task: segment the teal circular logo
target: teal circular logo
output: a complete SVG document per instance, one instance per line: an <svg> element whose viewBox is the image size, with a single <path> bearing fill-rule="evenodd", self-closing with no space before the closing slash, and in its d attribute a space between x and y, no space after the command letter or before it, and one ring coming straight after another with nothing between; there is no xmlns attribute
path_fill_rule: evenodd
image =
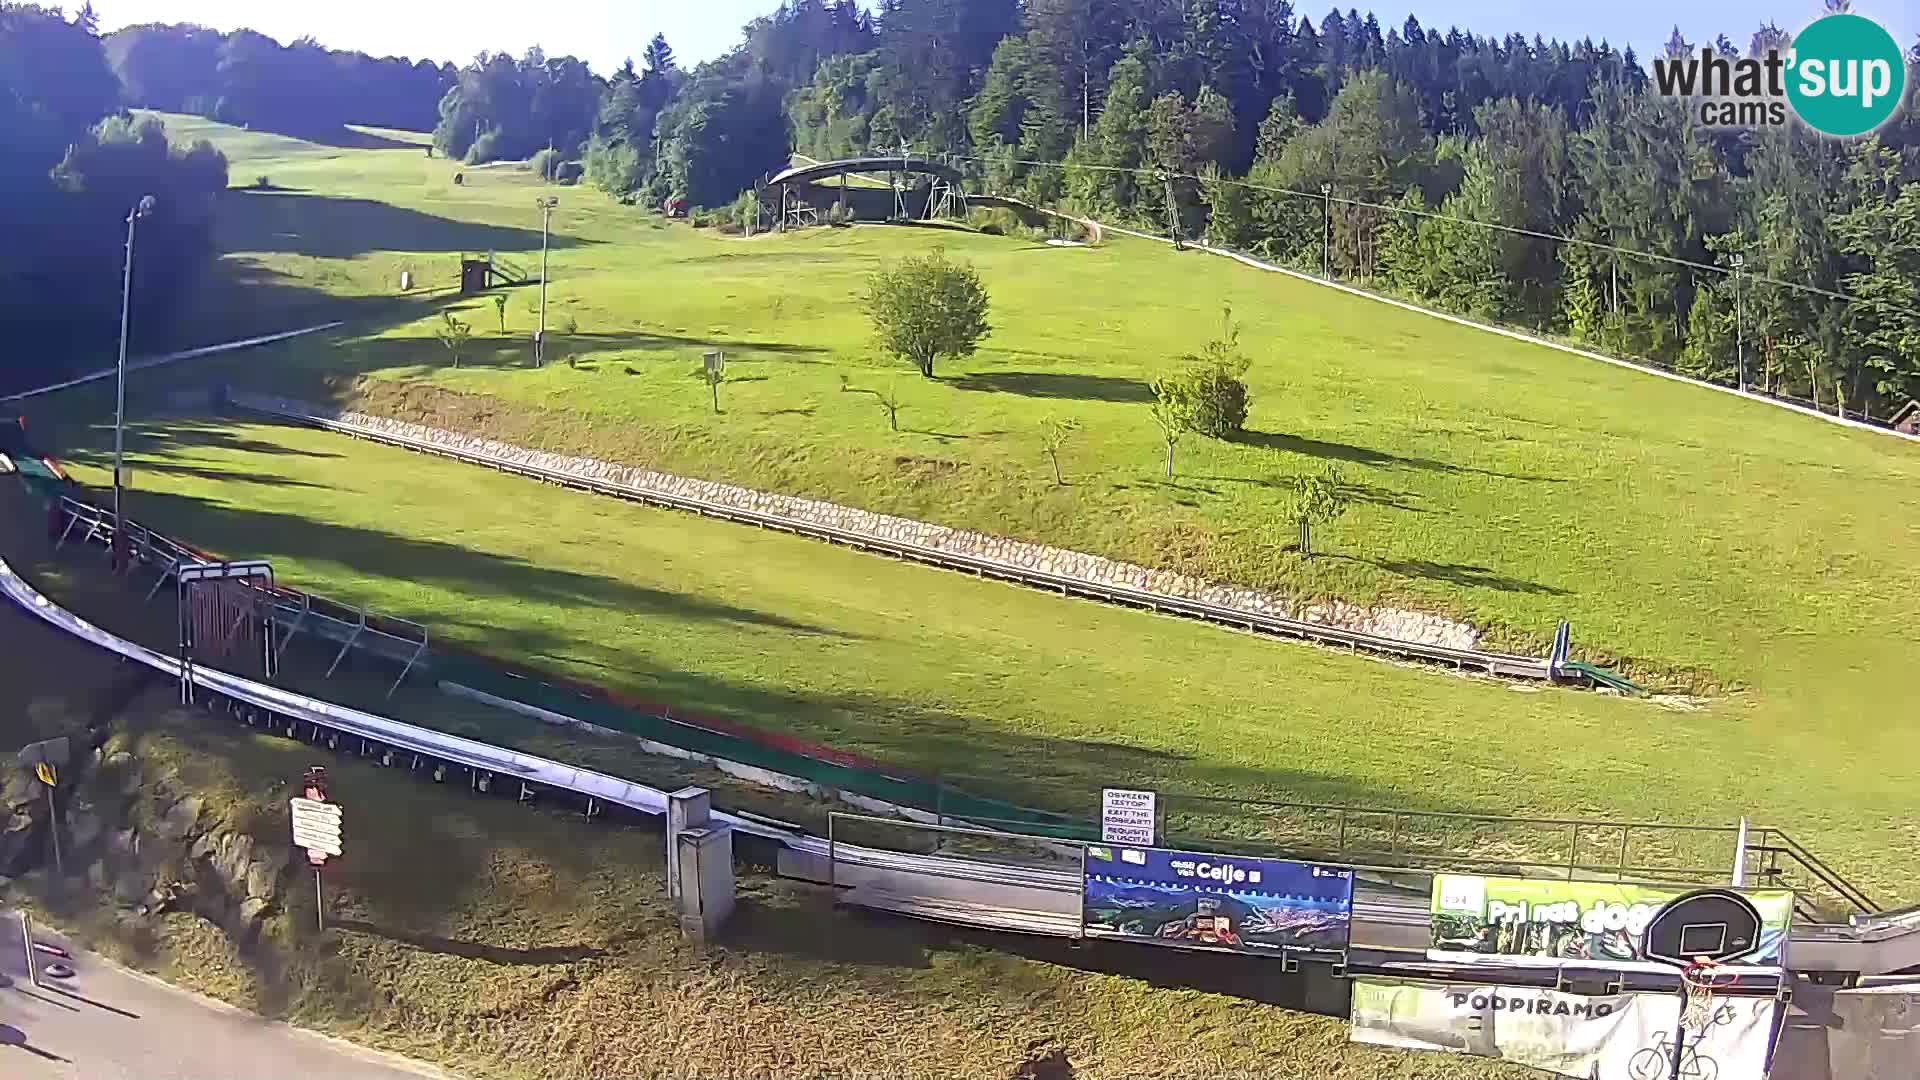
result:
<svg viewBox="0 0 1920 1080"><path fill-rule="evenodd" d="M1906 93L1907 70L1900 48L1888 31L1868 18L1852 14L1834 14L1815 21L1793 39L1787 70L1787 95L1797 115L1814 130L1829 136L1845 137L1866 134L1887 121L1899 107Z"/></svg>

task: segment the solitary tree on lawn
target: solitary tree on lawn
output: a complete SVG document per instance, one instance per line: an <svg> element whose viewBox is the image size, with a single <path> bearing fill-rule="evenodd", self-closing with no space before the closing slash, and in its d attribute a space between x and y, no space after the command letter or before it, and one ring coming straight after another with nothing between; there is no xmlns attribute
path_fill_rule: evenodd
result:
<svg viewBox="0 0 1920 1080"><path fill-rule="evenodd" d="M936 250L928 256L907 258L878 268L869 279L866 298L878 345L889 354L912 362L925 377L933 378L936 361L970 356L990 330L987 320L989 298L974 267L967 262L950 262L942 251Z"/></svg>
<svg viewBox="0 0 1920 1080"><path fill-rule="evenodd" d="M1352 503L1352 493L1337 466L1330 463L1320 472L1299 474L1294 477L1291 510L1299 526L1299 552L1304 557L1311 557L1310 531L1312 526L1327 524L1344 514Z"/></svg>
<svg viewBox="0 0 1920 1080"><path fill-rule="evenodd" d="M453 367L458 368L460 364L460 352L471 335L471 325L457 318L450 312L442 312L443 323L434 333L451 355Z"/></svg>
<svg viewBox="0 0 1920 1080"><path fill-rule="evenodd" d="M1078 420L1071 417L1063 418L1050 416L1043 419L1040 426L1042 449L1052 464L1056 485L1064 485L1059 458L1060 453L1079 428Z"/></svg>

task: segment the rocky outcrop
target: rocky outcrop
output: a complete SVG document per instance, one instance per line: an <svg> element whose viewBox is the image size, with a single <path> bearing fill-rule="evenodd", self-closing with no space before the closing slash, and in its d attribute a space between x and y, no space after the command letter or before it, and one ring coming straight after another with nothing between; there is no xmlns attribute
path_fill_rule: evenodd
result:
<svg viewBox="0 0 1920 1080"><path fill-rule="evenodd" d="M177 778L150 770L140 757L138 735L123 730L106 735L93 747L83 728L75 733L74 753L56 796L65 878L81 881L132 916L153 916L169 910L189 910L213 922L237 940L248 941L277 906L289 864L289 844L262 844L241 827L212 810L205 795L182 789ZM44 875L51 867L46 791L30 772L7 760L0 776L0 876ZM164 690L136 702L136 708L161 710L163 722L193 723L195 718L165 715L175 709Z"/></svg>
<svg viewBox="0 0 1920 1080"><path fill-rule="evenodd" d="M1302 604L1282 595L1061 548L714 481L684 477L643 468L534 450L437 428L289 399L232 391L227 399L244 408L290 416L318 416L387 434L645 492L667 495L717 508L744 510L891 542L989 560L1008 567L1057 574L1091 584L1120 586L1171 598L1196 600L1250 613L1275 615L1417 643L1464 649L1478 649L1482 634L1478 628L1433 614L1385 606L1373 607L1338 601Z"/></svg>
<svg viewBox="0 0 1920 1080"><path fill-rule="evenodd" d="M289 845L259 843L252 834L212 810L205 795L182 789L170 774L151 775L139 757L134 737L116 733L92 754L97 768L77 793L66 825L77 855L86 862L86 876L97 887L109 891L114 901L142 916L174 909L190 910L215 923L238 940L250 939L276 905L289 864ZM88 798L111 820L96 828L84 827L75 815ZM105 839L80 846L81 832Z"/></svg>

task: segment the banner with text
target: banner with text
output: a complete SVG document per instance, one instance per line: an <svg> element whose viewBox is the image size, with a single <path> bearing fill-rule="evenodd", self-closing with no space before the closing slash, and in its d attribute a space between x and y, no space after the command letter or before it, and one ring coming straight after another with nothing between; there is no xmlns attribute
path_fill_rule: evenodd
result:
<svg viewBox="0 0 1920 1080"><path fill-rule="evenodd" d="M1351 870L1290 861L1090 844L1087 851L1083 899L1084 926L1088 935L1122 937L1171 946L1252 953L1295 951L1344 951L1348 946L1353 883Z"/></svg>
<svg viewBox="0 0 1920 1080"><path fill-rule="evenodd" d="M1355 1042L1406 1049L1429 1050L1496 1058L1587 1080L1666 1080L1672 1073L1674 1037L1682 1003L1672 994L1573 995L1546 989L1413 983L1357 978L1352 985L1352 1038ZM1715 997L1708 1023L1686 1031L1681 1042L1679 1075L1697 1080L1764 1080L1770 1055L1777 1003L1772 997L1738 998Z"/></svg>
<svg viewBox="0 0 1920 1080"><path fill-rule="evenodd" d="M1691 890L1633 884L1500 878L1439 874L1433 880L1429 958L1449 962L1520 966L1557 966L1565 963L1596 964L1650 971L1672 971L1671 967L1645 959L1640 935L1663 905ZM1794 897L1788 890L1741 890L1762 916L1759 950L1736 966L1762 968L1782 968Z"/></svg>

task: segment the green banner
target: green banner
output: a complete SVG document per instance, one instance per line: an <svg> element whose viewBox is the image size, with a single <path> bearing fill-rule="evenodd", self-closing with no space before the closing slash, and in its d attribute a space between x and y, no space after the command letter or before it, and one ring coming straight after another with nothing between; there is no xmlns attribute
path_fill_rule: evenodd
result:
<svg viewBox="0 0 1920 1080"><path fill-rule="evenodd" d="M1434 877L1431 908L1432 924L1429 957L1436 960L1533 965L1576 963L1635 965L1664 970L1665 966L1645 959L1641 933L1666 903L1695 890L1628 883L1577 882L1441 874ZM1762 924L1757 949L1738 960L1743 967L1782 967L1793 907L1793 893L1786 890L1739 890L1758 910Z"/></svg>

